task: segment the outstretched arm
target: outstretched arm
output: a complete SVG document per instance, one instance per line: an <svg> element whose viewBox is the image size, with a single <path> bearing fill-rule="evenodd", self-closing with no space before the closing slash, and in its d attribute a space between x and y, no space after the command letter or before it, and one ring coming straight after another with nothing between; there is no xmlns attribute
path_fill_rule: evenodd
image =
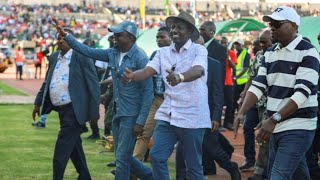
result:
<svg viewBox="0 0 320 180"><path fill-rule="evenodd" d="M99 59L99 60L108 62L109 60L108 51L111 51L111 49L106 50L104 49L97 49L89 47L77 41L72 35L67 33L58 23L57 19L53 18L52 19L55 23L55 27L60 35L63 37L65 41L72 49L85 56L94 59Z"/></svg>

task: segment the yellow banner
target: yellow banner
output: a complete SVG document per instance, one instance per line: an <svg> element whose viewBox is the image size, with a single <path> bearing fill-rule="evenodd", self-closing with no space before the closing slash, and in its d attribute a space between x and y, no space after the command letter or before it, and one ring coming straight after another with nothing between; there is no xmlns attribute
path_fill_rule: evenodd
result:
<svg viewBox="0 0 320 180"><path fill-rule="evenodd" d="M140 15L141 19L144 19L145 17L145 0L140 0Z"/></svg>

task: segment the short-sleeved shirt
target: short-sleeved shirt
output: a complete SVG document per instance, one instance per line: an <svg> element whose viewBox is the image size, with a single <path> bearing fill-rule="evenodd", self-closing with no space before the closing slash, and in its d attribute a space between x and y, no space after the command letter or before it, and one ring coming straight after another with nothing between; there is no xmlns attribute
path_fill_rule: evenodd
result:
<svg viewBox="0 0 320 180"><path fill-rule="evenodd" d="M232 86L233 84L232 72L232 68L230 64L229 65L229 61L226 61L226 73L225 78L224 85L228 86ZM234 64L237 64L237 60L236 53L234 51L230 50L228 51L228 55L231 60Z"/></svg>
<svg viewBox="0 0 320 180"><path fill-rule="evenodd" d="M183 128L210 128L211 126L210 115L208 103L207 75L207 55L208 53L204 46L196 44L189 40L185 44L178 53L175 48L175 44L159 49L153 60L146 64L164 77L168 77L167 69L171 69L176 64L175 73L183 73L195 66L200 66L204 68L205 74L201 77L193 81L180 83L176 86L170 86L166 80L165 84L164 101L156 113L155 119L169 122L171 125Z"/></svg>

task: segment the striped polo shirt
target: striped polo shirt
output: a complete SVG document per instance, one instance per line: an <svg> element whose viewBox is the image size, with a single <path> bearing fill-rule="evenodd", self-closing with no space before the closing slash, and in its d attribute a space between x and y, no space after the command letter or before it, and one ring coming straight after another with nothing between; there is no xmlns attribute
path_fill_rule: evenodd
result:
<svg viewBox="0 0 320 180"><path fill-rule="evenodd" d="M290 130L312 130L316 129L317 121L317 89L319 74L319 54L313 45L302 39L302 38L299 34L292 42L285 47L281 48L278 43L268 49L265 53L261 63L257 76L252 83L252 85L249 89L249 91L255 94L259 100L266 90L268 95L267 102L267 110L268 116L272 116L276 112L280 110L287 102L290 99L296 103L298 107L297 111L288 117L283 121L277 124L275 128L274 133Z"/></svg>

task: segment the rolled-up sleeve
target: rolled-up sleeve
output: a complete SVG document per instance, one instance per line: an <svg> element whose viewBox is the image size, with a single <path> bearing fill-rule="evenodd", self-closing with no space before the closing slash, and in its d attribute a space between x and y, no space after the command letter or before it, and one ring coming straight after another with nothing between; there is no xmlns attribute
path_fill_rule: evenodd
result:
<svg viewBox="0 0 320 180"><path fill-rule="evenodd" d="M160 58L161 50L158 50L154 57L153 57L152 61L149 61L146 66L153 68L157 73L157 74L161 74L161 69Z"/></svg>
<svg viewBox="0 0 320 180"><path fill-rule="evenodd" d="M313 48L308 50L306 54L303 58L301 63L297 70L296 75L296 81L294 87L294 93L291 97L291 98L297 105L299 107L305 103L308 98L311 94L315 95L317 91L318 82L319 76L319 55L316 50Z"/></svg>
<svg viewBox="0 0 320 180"><path fill-rule="evenodd" d="M192 67L197 66L201 66L205 69L207 69L208 63L207 64L208 53L207 49L203 46L197 45L196 48L197 48L196 51L195 59L192 64Z"/></svg>

